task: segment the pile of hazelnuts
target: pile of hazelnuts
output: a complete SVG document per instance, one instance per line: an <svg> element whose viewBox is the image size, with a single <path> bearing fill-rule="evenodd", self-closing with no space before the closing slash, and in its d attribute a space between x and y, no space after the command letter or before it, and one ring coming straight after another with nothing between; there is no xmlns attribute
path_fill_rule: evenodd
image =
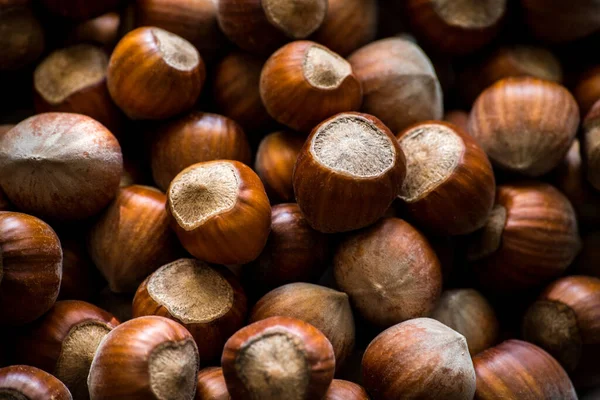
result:
<svg viewBox="0 0 600 400"><path fill-rule="evenodd" d="M0 227L0 399L17 400L472 400L600 400L600 51L600 1L585 0L0 0Z"/></svg>

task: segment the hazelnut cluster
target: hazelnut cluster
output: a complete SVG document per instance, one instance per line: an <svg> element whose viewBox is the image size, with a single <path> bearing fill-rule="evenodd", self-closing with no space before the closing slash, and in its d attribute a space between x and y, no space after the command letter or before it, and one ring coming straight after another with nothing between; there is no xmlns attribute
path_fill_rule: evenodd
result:
<svg viewBox="0 0 600 400"><path fill-rule="evenodd" d="M600 51L600 1L591 0L0 0L0 141L0 329L0 400L571 400L600 398Z"/></svg>

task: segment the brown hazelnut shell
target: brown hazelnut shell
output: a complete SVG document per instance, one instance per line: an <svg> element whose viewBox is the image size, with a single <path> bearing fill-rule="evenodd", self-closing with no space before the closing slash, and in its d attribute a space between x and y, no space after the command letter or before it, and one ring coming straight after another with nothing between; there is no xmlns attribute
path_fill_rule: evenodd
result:
<svg viewBox="0 0 600 400"><path fill-rule="evenodd" d="M110 12L77 24L69 33L64 43L70 45L84 43L92 44L103 48L108 51L112 51L119 38L119 28L121 20L120 14L116 12Z"/></svg>
<svg viewBox="0 0 600 400"><path fill-rule="evenodd" d="M502 46L483 59L470 65L460 74L458 88L465 101L472 104L480 93L499 80L510 77L529 76L559 83L563 80L563 74L560 60L550 51L542 47L526 45Z"/></svg>
<svg viewBox="0 0 600 400"><path fill-rule="evenodd" d="M122 155L120 146L115 137L101 124L89 117L80 114L60 113L44 113L28 118L0 137L0 177L2 181L2 188L11 202L20 210L51 220L74 220L83 219L96 214L106 206L114 197L118 188L122 172Z"/></svg>
<svg viewBox="0 0 600 400"><path fill-rule="evenodd" d="M408 158L407 177L400 195L404 207L416 224L427 230L439 235L461 235L473 232L484 225L493 206L496 188L494 173L488 157L475 140L458 126L439 121L431 121L415 124L397 135L400 144ZM403 146L403 140L416 133L428 130L438 131L437 137L442 138L441 130L449 130L452 135L461 142L462 148L461 154L456 161L455 167L446 178L414 199L410 199L404 196L411 195L405 189L412 173L410 160L411 151ZM421 155L412 167L417 169ZM438 142L434 141L433 146L443 146ZM429 152L435 151L431 146ZM430 175L426 179L433 179Z"/></svg>
<svg viewBox="0 0 600 400"><path fill-rule="evenodd" d="M273 317L250 324L231 337L225 345L222 358L222 366L228 390L232 400L240 400L248 398L274 399L284 398L288 394L300 400L318 399L324 396L333 378L335 366L335 360L332 346L324 335L312 325L294 318L284 317ZM273 368L281 368L281 379L278 374L270 374L268 366L271 358L266 349L276 345L283 354L294 355L293 358L284 357L273 360ZM294 363L300 363L302 372L292 373ZM252 350L255 343L264 343L265 349ZM255 380L248 380L247 376L256 376ZM250 354L257 352L255 358ZM293 380L291 374L297 374Z"/></svg>
<svg viewBox="0 0 600 400"><path fill-rule="evenodd" d="M346 56L358 48L372 41L375 37L377 33L378 17L378 4L376 0L329 0L328 5L327 14L321 26L310 38L315 41L322 44L342 56Z"/></svg>
<svg viewBox="0 0 600 400"><path fill-rule="evenodd" d="M522 10L525 21L529 29L537 39L552 43L564 43L585 37L600 29L600 20L596 17L600 11L600 6L597 2L588 0L579 0L569 3L558 1L532 0L520 0Z"/></svg>
<svg viewBox="0 0 600 400"><path fill-rule="evenodd" d="M305 132L309 131L322 121L338 113L348 111L358 111L362 102L362 90L361 85L351 68L344 59L325 47L310 41L295 41L282 47L270 56L262 69L260 81L260 94L264 105L267 111L274 119L296 131ZM323 61L319 66L316 60L311 61L314 65L314 75L321 74L323 80L330 79L335 74L331 71L339 67L333 66L333 58L338 63L347 67L344 76L340 71L341 81L337 77L334 84L327 82L326 85L318 86L312 82L322 78L309 79L306 71L309 66L309 57L310 51L317 50L330 55L331 61Z"/></svg>
<svg viewBox="0 0 600 400"><path fill-rule="evenodd" d="M285 316L299 319L312 325L323 333L332 344L335 356L337 369L341 366L354 348L355 338L355 325L348 294L314 284L297 282L285 285L271 291L261 298L253 308L249 318L250 323L276 316Z"/></svg>
<svg viewBox="0 0 600 400"><path fill-rule="evenodd" d="M0 127L0 135L3 135L15 126L14 124L1 124Z"/></svg>
<svg viewBox="0 0 600 400"><path fill-rule="evenodd" d="M579 123L579 110L573 97L566 88L556 83L529 77L505 78L486 89L477 99L470 114L469 132L479 143L495 166L530 177L540 176L548 172L558 165L569 149L576 134Z"/></svg>
<svg viewBox="0 0 600 400"><path fill-rule="evenodd" d="M416 35L421 38L433 48L442 52L461 55L472 52L481 48L493 40L499 31L507 8L507 0L482 1L474 3L456 3L452 1L434 0L407 0L406 9L409 21Z"/></svg>
<svg viewBox="0 0 600 400"><path fill-rule="evenodd" d="M155 26L169 31L186 39L198 49L203 58L210 60L214 58L222 47L226 46L225 37L218 26L217 17L217 3L211 0L196 0L192 1L172 0L140 0L135 2L135 20L136 26Z"/></svg>
<svg viewBox="0 0 600 400"><path fill-rule="evenodd" d="M581 115L587 115L590 110L600 97L600 66L595 66L583 72L581 76L579 77L573 90L573 94L579 105L581 113Z"/></svg>
<svg viewBox="0 0 600 400"><path fill-rule="evenodd" d="M120 133L122 114L111 99L106 83L106 73L108 65L108 56L101 48L84 43L55 51L40 63L34 73L34 101L36 113L53 112L62 112L82 114L91 117L104 125L113 132ZM86 83L84 85L73 83L78 81Z"/></svg>
<svg viewBox="0 0 600 400"><path fill-rule="evenodd" d="M427 318L417 318L393 326L377 336L369 345L362 360L362 366L364 386L376 400L386 400L432 398L466 400L473 399L476 383L473 365L468 353L467 344L463 336L437 321Z"/></svg>
<svg viewBox="0 0 600 400"><path fill-rule="evenodd" d="M161 189L166 190L174 177L185 168L196 163L200 162L224 159L229 160L236 160L248 165L251 161L251 151L244 131L234 120L217 114L198 112L193 112L181 118L165 124L157 129L157 136L153 139L151 161L154 180Z"/></svg>
<svg viewBox="0 0 600 400"><path fill-rule="evenodd" d="M397 141L387 127L377 118L367 114L353 113L342 113L324 121L313 129L300 152L293 172L293 185L297 203L309 224L316 230L327 233L350 231L368 226L382 217L398 194L406 174L405 157ZM381 132L391 140L394 153L390 167L376 175L361 177L327 167L319 161L313 151L313 141L325 127L339 123L343 119L367 124L371 128Z"/></svg>
<svg viewBox="0 0 600 400"><path fill-rule="evenodd" d="M111 314L91 304L81 301L73 300L57 301L54 306L41 318L37 320L30 326L26 327L18 342L17 358L21 363L34 366L54 375L63 382L77 399L88 399L88 390L86 382L92 360L98 346L103 337L120 323Z"/></svg>
<svg viewBox="0 0 600 400"><path fill-rule="evenodd" d="M270 231L271 221L271 210L268 198L259 177L247 166L237 161L221 160L195 164L182 171L172 182L167 194L167 210L171 217L171 224L184 248L195 257L201 260L217 264L245 264L257 258L265 245ZM206 166L210 163L216 164L221 163L229 164L238 176L239 184L234 205L230 210L222 212L209 218L200 225L190 230L186 230L173 215L173 199L171 194L175 182L189 171L193 171L198 166Z"/></svg>
<svg viewBox="0 0 600 400"><path fill-rule="evenodd" d="M199 370L197 388L194 400L230 400L229 395L221 367L209 367Z"/></svg>
<svg viewBox="0 0 600 400"><path fill-rule="evenodd" d="M259 90L260 76L265 60L261 57L238 51L233 51L222 59L215 67L213 83L213 98L220 112L236 121L246 129L248 133L265 129L271 126L274 122L263 105Z"/></svg>
<svg viewBox="0 0 600 400"><path fill-rule="evenodd" d="M91 228L88 235L88 248L91 259L106 279L112 291L119 292L133 292L147 276L162 265L178 258L182 252L176 236L169 226L170 222L166 209L166 196L157 189L145 186L133 185L120 189L114 202L108 207Z"/></svg>
<svg viewBox="0 0 600 400"><path fill-rule="evenodd" d="M373 226L346 237L339 246L334 257L334 272L335 280L339 288L348 294L356 311L366 320L381 327L388 327L408 319L426 316L433 310L441 292L442 280L441 268L437 257L426 238L418 231L406 222L397 218L384 218Z"/></svg>
<svg viewBox="0 0 600 400"><path fill-rule="evenodd" d="M363 103L360 111L373 115L382 120L385 125L389 127L392 132L396 133L417 122L428 120L440 120L443 115L443 107L442 90L434 68L430 60L420 47L409 40L398 37L393 37L376 41L366 45L352 53L348 59L363 89Z"/></svg>
<svg viewBox="0 0 600 400"><path fill-rule="evenodd" d="M244 267L244 279L254 291L261 295L270 290L289 283L298 282L315 282L324 272L329 256L329 241L326 235L311 228L296 203L286 203L272 206L272 216L271 231L265 247L258 258L250 264Z"/></svg>
<svg viewBox="0 0 600 400"><path fill-rule="evenodd" d="M306 38L323 23L327 12L327 0L318 0L306 1L302 4L297 3L293 5L285 1L280 2L278 15L271 14L271 18L267 11L270 6L275 12L277 10L272 2L255 0L223 0L218 2L217 15L219 25L224 34L234 43L243 50L256 54L268 55L291 40ZM279 21L274 21L274 17Z"/></svg>
<svg viewBox="0 0 600 400"><path fill-rule="evenodd" d="M532 344L518 340L508 340L475 356L473 362L477 377L477 388L474 399L487 400L507 398L517 398L521 400L535 400L543 398L552 398L568 400L576 400L577 396L569 377L557 361L542 349Z"/></svg>
<svg viewBox="0 0 600 400"><path fill-rule="evenodd" d="M575 258L580 249L580 240L575 212L566 197L553 187L544 183L525 182L517 184L498 186L496 205L488 224L476 235L480 236L472 241L473 247L470 251L469 258L476 262L474 268L482 284L495 290L523 289L541 284L562 274Z"/></svg>
<svg viewBox="0 0 600 400"><path fill-rule="evenodd" d="M3 34L0 40L0 48L4 49L0 55L0 71L16 71L33 63L42 55L45 47L45 34L42 26L32 11L30 7L24 4L6 4L3 2L0 6L0 28Z"/></svg>
<svg viewBox="0 0 600 400"><path fill-rule="evenodd" d="M346 380L334 379L331 384L323 400L371 400L364 388L357 384Z"/></svg>
<svg viewBox="0 0 600 400"><path fill-rule="evenodd" d="M585 163L582 158L582 147L579 139L575 139L571 147L564 158L555 171L554 181L557 188L561 190L570 201L577 214L579 224L583 227L589 227L593 229L600 223L600 195L592 186L587 179Z"/></svg>
<svg viewBox="0 0 600 400"><path fill-rule="evenodd" d="M473 289L451 289L443 292L435 309L431 314L431 318L436 319L459 333L465 337L471 356L474 356L484 350L494 345L499 335L499 322L491 305L479 292Z"/></svg>
<svg viewBox="0 0 600 400"><path fill-rule="evenodd" d="M88 378L90 398L95 399L126 398L134 400L157 400L170 396L191 399L195 393L199 360L196 345L189 332L182 326L176 322L166 318L155 316L147 316L138 318L122 323L110 332L101 343L93 360Z"/></svg>
<svg viewBox="0 0 600 400"><path fill-rule="evenodd" d="M36 217L16 212L0 212L0 321L7 325L21 325L35 320L51 308L58 296L62 273L62 253L59 238L51 227Z"/></svg>
<svg viewBox="0 0 600 400"><path fill-rule="evenodd" d="M295 201L292 180L294 167L300 151L305 142L305 138L299 134L287 131L278 131L265 136L260 143L256 155L255 166L255 170L265 186L265 189L272 203Z"/></svg>
<svg viewBox="0 0 600 400"><path fill-rule="evenodd" d="M459 110L453 110L445 112L443 120L447 122L457 126L463 130L464 132L468 132L468 125L469 113L465 111Z"/></svg>
<svg viewBox="0 0 600 400"><path fill-rule="evenodd" d="M182 38L159 28L151 27L143 27L131 31L120 40L111 56L107 73L107 81L108 89L113 100L130 119L165 119L189 110L194 106L200 94L206 75L204 62L195 47ZM176 67L180 62L183 67Z"/></svg>
<svg viewBox="0 0 600 400"><path fill-rule="evenodd" d="M12 365L4 368L0 368L0 396L10 399L15 398L25 398L29 400L46 400L50 399L57 400L73 400L70 392L62 382L53 376L35 367L22 365Z"/></svg>
<svg viewBox="0 0 600 400"><path fill-rule="evenodd" d="M589 387L597 386L600 382L600 368L597 363L600 354L598 337L600 337L600 279L586 276L569 276L560 279L549 285L535 302L531 305L524 318L523 325L523 338L543 348L556 358L569 373L576 387Z"/></svg>
<svg viewBox="0 0 600 400"><path fill-rule="evenodd" d="M181 259L162 267L144 280L139 287L133 301L133 318L148 315L155 315L168 318L177 321L189 331L196 342L200 358L204 362L214 361L220 357L225 343L228 338L244 325L247 312L247 299L242 287L235 276L227 268L220 266L210 266L198 260L186 259ZM211 269L211 273L219 276L219 283L209 280L215 286L228 285L230 296L227 300L227 307L221 311L219 315L214 315L204 321L187 320L177 317L174 311L179 312L177 304L163 301L152 294L149 285L154 276L161 273L164 269L178 263L184 263L191 264L193 268ZM199 281L195 281L196 285L191 286L190 282L179 281L181 286L177 286L177 282L171 279L164 289L169 292L171 298L176 297L178 291L206 292L201 298L203 302L214 302L215 296L223 296L222 292L217 292L217 288L201 287ZM203 308L198 304L195 308Z"/></svg>

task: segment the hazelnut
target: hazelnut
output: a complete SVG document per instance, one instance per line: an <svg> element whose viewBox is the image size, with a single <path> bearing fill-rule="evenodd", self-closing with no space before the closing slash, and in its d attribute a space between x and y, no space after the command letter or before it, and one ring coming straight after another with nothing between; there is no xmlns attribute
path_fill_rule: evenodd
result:
<svg viewBox="0 0 600 400"><path fill-rule="evenodd" d="M572 262L580 249L580 241L575 213L569 201L555 187L542 183L531 182L511 185L502 185L498 187L495 206L486 225L472 239L468 256L471 261L476 261L475 271L484 285L497 290L523 289L542 284L562 274Z"/></svg>
<svg viewBox="0 0 600 400"><path fill-rule="evenodd" d="M433 48L442 52L461 55L472 52L481 48L493 40L499 31L507 9L507 0L486 0L473 2L469 1L439 0L407 0L406 5L406 10L410 24L416 35Z"/></svg>
<svg viewBox="0 0 600 400"><path fill-rule="evenodd" d="M596 190L600 190L600 100L596 102L587 115L583 123L583 131L584 129L583 142L584 158L586 163L587 171L587 179Z"/></svg>
<svg viewBox="0 0 600 400"><path fill-rule="evenodd" d="M372 227L349 236L342 241L334 257L334 272L335 280L340 289L348 294L357 312L368 321L382 327L388 327L408 319L426 316L433 310L441 292L442 279L439 261L426 238L419 232L406 222L397 218L385 218Z"/></svg>
<svg viewBox="0 0 600 400"><path fill-rule="evenodd" d="M36 112L67 112L87 115L93 118L113 131L118 132L121 116L120 112L110 97L106 84L106 76L108 64L108 56L100 47L84 44L80 44L53 52L38 65L34 73L34 99Z"/></svg>
<svg viewBox="0 0 600 400"><path fill-rule="evenodd" d="M244 267L244 279L256 294L261 295L270 290L288 283L299 282L316 282L326 269L329 253L328 248L329 242L327 236L311 228L296 203L278 204L272 208L271 231L266 245L257 260Z"/></svg>
<svg viewBox="0 0 600 400"><path fill-rule="evenodd" d="M225 39L218 25L217 18L217 2L212 0L137 0L135 4L135 20L136 26L155 26L176 34L193 44L199 51L205 59L213 59L222 47L226 46Z"/></svg>
<svg viewBox="0 0 600 400"><path fill-rule="evenodd" d="M298 204L307 221L314 229L327 233L350 231L367 226L377 221L386 211L399 193L406 174L405 157L397 141L389 130L380 120L367 114L351 113L340 113L315 127L301 150L296 163L293 176L293 186Z"/></svg>
<svg viewBox="0 0 600 400"><path fill-rule="evenodd" d="M110 332L102 341L94 357L87 380L91 399L114 399L135 398L152 400L167 399L192 399L196 389L199 358L195 342L189 332L182 326L176 322L166 318L155 316L138 318L122 323Z"/></svg>
<svg viewBox="0 0 600 400"><path fill-rule="evenodd" d="M494 345L499 335L499 323L492 307L486 299L477 291L473 289L454 289L444 291L431 317L441 322L459 333L465 337L471 356L474 356L484 350Z"/></svg>
<svg viewBox="0 0 600 400"><path fill-rule="evenodd" d="M122 156L119 144L114 136L101 124L89 117L77 114L63 113L44 113L28 118L0 137L0 178L2 182L2 188L11 202L20 210L54 220L76 220L93 216L103 209L115 197L122 171Z"/></svg>
<svg viewBox="0 0 600 400"><path fill-rule="evenodd" d="M376 0L328 0L328 5L326 17L319 29L312 35L311 39L322 44L333 51L344 57L360 47L372 41L375 37L377 33L378 17L378 5Z"/></svg>
<svg viewBox="0 0 600 400"><path fill-rule="evenodd" d="M102 288L106 283L92 261L86 249L85 240L85 235L77 236L81 232L77 232L73 234L59 234L63 255L63 260L62 279L58 299L63 300L83 300L88 301L98 294Z"/></svg>
<svg viewBox="0 0 600 400"><path fill-rule="evenodd" d="M82 301L72 300L59 301L42 317L24 329L18 340L17 358L21 363L37 367L55 376L65 384L76 399L89 399L86 381L94 355L101 341L119 322L109 313L91 304Z"/></svg>
<svg viewBox="0 0 600 400"><path fill-rule="evenodd" d="M3 1L0 5L0 31L3 33L0 36L0 47L2 51L0 55L0 71L16 71L31 64L38 59L44 50L45 44L45 36L43 28L29 6L24 4L11 4L11 1Z"/></svg>
<svg viewBox="0 0 600 400"><path fill-rule="evenodd" d="M346 381L344 380L334 379L331 384L323 400L370 400L370 398L365 390L360 386L352 382Z"/></svg>
<svg viewBox="0 0 600 400"><path fill-rule="evenodd" d="M321 26L327 13L328 0L307 0L300 2L289 0L264 0L260 2L249 0L220 0L218 4L217 16L220 27L224 34L240 48L253 53L269 54L288 41L307 38Z"/></svg>
<svg viewBox="0 0 600 400"><path fill-rule="evenodd" d="M468 125L469 113L465 111L459 110L451 110L444 114L443 120L447 122L457 126L463 130L464 132L468 132Z"/></svg>
<svg viewBox="0 0 600 400"><path fill-rule="evenodd" d="M556 360L543 350L532 344L518 340L508 340L475 356L473 362L477 378L477 389L475 393L475 399L488 400L512 399L527 400L552 399L576 400L577 396L568 375Z"/></svg>
<svg viewBox="0 0 600 400"><path fill-rule="evenodd" d="M600 29L600 21L597 17L600 12L600 4L593 0L577 0L567 3L560 1L532 0L520 0L521 6L525 21L535 37L544 41L559 43L563 43L582 38L591 34Z"/></svg>
<svg viewBox="0 0 600 400"><path fill-rule="evenodd" d="M170 228L170 223L166 208L166 196L156 188L134 185L120 189L115 200L104 212L90 229L88 237L88 251L94 263L108 282L110 289L116 292L133 292L146 277L162 265L178 258L181 252L177 238Z"/></svg>
<svg viewBox="0 0 600 400"><path fill-rule="evenodd" d="M37 368L23 365L13 365L4 368L0 368L0 398L10 400L14 399L41 400L73 400L70 392L62 382L53 376Z"/></svg>
<svg viewBox="0 0 600 400"><path fill-rule="evenodd" d="M579 224L583 226L596 227L600 222L600 195L592 186L587 179L585 166L582 160L581 148L579 139L575 139L563 161L557 167L554 180L556 185L569 200L573 206L577 215Z"/></svg>
<svg viewBox="0 0 600 400"><path fill-rule="evenodd" d="M400 131L417 122L428 120L440 120L443 115L443 109L442 90L432 63L424 52L415 44L407 39L399 38L389 38L373 42L355 51L348 59L356 76L362 85L364 93L362 111L373 115L379 118L395 133Z"/></svg>
<svg viewBox="0 0 600 400"><path fill-rule="evenodd" d="M323 120L341 112L359 110L362 100L362 88L349 63L337 54L323 46L310 41L295 41L284 46L271 55L263 67L260 79L260 94L264 105L271 116L279 122L297 131L308 132Z"/></svg>
<svg viewBox="0 0 600 400"><path fill-rule="evenodd" d="M10 130L16 125L12 124L1 124L0 127L0 136L4 135L6 133Z"/></svg>
<svg viewBox="0 0 600 400"><path fill-rule="evenodd" d="M510 77L516 77L529 76L559 83L562 81L563 76L561 64L557 57L550 51L541 47L525 45L514 45L501 47L482 60L467 67L461 74L459 88L463 97L471 105L480 93L499 80Z"/></svg>
<svg viewBox="0 0 600 400"><path fill-rule="evenodd" d="M256 154L255 169L258 175L265 186L265 189L272 203L281 201L285 202L294 201L294 195L292 182L293 170L300 151L305 141L304 136L288 131L278 131L265 136L261 141Z"/></svg>
<svg viewBox="0 0 600 400"><path fill-rule="evenodd" d="M59 239L51 227L36 217L15 212L2 211L0 216L0 319L4 325L21 325L32 321L38 318L52 307L58 296L62 273L62 252Z"/></svg>
<svg viewBox="0 0 600 400"><path fill-rule="evenodd" d="M103 48L111 52L119 38L120 15L116 12L110 12L105 14L78 24L71 30L67 36L66 43L71 45L85 43L92 44Z"/></svg>
<svg viewBox="0 0 600 400"><path fill-rule="evenodd" d="M242 125L248 132L259 131L265 129L274 124L270 116L267 112L260 97L259 85L261 73L265 60L260 57L238 51L234 51L222 59L220 63L215 66L213 85L213 98L220 112Z"/></svg>
<svg viewBox="0 0 600 400"><path fill-rule="evenodd" d="M531 177L536 177L547 173L559 164L571 145L576 134L579 122L579 110L573 96L561 85L551 82L528 77L508 78L499 81L484 91L477 99L470 114L469 132L480 144L495 165L502 169L515 172Z"/></svg>
<svg viewBox="0 0 600 400"><path fill-rule="evenodd" d="M245 134L241 127L232 119L216 114L197 112L191 112L190 114L161 126L157 131L157 135L152 144L152 171L156 184L165 191L174 177L185 168L199 162L224 159L229 160L236 160L249 165L251 161L251 151Z"/></svg>
<svg viewBox="0 0 600 400"><path fill-rule="evenodd" d="M427 318L417 318L393 326L377 336L369 345L362 360L364 386L375 400L417 399L425 398L467 400L473 399L476 385L475 374L465 338L458 333L437 321Z"/></svg>
<svg viewBox="0 0 600 400"><path fill-rule="evenodd" d="M412 219L426 230L443 235L461 235L475 231L484 225L493 206L496 187L492 167L485 153L473 138L459 127L448 123L431 121L413 125L397 135L400 146L406 157L407 173L399 196Z"/></svg>
<svg viewBox="0 0 600 400"><path fill-rule="evenodd" d="M231 337L225 345L222 358L223 373L232 400L253 399L273 400L286 399L311 400L323 398L333 378L335 366L335 359L331 344L319 330L304 321L287 317L272 317L251 324L243 328Z"/></svg>
<svg viewBox="0 0 600 400"><path fill-rule="evenodd" d="M158 315L175 320L189 330L196 342L201 361L213 361L220 357L225 341L244 325L247 311L247 303L246 296L240 284L233 274L224 267L212 267L201 261L190 259L179 259L160 268L149 276L139 287L133 301L133 316Z"/></svg>
<svg viewBox="0 0 600 400"><path fill-rule="evenodd" d="M167 210L171 218L171 224L185 249L195 257L208 262L219 264L240 264L247 263L257 258L265 246L270 231L271 221L271 210L268 198L258 176L248 166L236 161L221 160L195 164L185 169L174 178L167 192Z"/></svg>
<svg viewBox="0 0 600 400"><path fill-rule="evenodd" d="M579 105L582 115L587 115L590 110L600 97L600 64L599 66L595 66L584 71L578 78L575 86L573 90L573 94Z"/></svg>
<svg viewBox="0 0 600 400"><path fill-rule="evenodd" d="M107 74L108 89L113 100L125 113L130 119L165 119L187 111L196 103L204 83L206 73L204 63L196 48L186 40L172 33L156 27L142 27L128 33L117 45L110 59Z"/></svg>
<svg viewBox="0 0 600 400"><path fill-rule="evenodd" d="M218 367L208 367L210 368L205 368L199 371L198 376L197 388L194 400L230 400L229 393L227 389L223 374L222 368Z"/></svg>
<svg viewBox="0 0 600 400"><path fill-rule="evenodd" d="M598 347L598 338L600 334L600 327L597 323L600 319L600 279L586 276L569 276L560 279L549 285L540 296L530 307L524 317L523 324L523 335L524 339L541 347L555 357L570 374L577 387L592 387L600 384L600 368L597 362L599 354Z"/></svg>
<svg viewBox="0 0 600 400"><path fill-rule="evenodd" d="M91 2L87 0L41 0L42 5L51 13L60 16L70 19L83 20L87 20L101 15L108 12L118 9L121 4L124 3L124 0L113 0L93 1Z"/></svg>
<svg viewBox="0 0 600 400"><path fill-rule="evenodd" d="M283 316L295 318L306 322L318 329L327 337L333 347L337 369L341 366L354 348L355 338L355 330L354 319L347 294L325 287L308 283L302 283L298 282L285 285L275 289L263 296L256 304L252 310L249 320L253 322L276 316Z"/></svg>

